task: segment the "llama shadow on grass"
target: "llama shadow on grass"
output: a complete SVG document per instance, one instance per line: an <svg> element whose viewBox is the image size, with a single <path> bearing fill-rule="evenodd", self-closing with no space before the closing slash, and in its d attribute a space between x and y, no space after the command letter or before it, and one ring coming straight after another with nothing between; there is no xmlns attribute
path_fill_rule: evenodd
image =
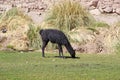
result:
<svg viewBox="0 0 120 80"><path fill-rule="evenodd" d="M80 59L80 57L77 57L73 58L69 56L59 57L61 56L54 56L54 58L59 58L68 59L72 58L70 59Z"/></svg>

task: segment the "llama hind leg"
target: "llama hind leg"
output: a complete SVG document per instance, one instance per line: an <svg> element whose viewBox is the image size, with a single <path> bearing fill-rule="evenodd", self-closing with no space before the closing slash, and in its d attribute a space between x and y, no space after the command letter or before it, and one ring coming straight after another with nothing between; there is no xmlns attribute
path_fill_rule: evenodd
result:
<svg viewBox="0 0 120 80"><path fill-rule="evenodd" d="M62 45L58 44L59 53L59 57L63 57L64 58L63 52Z"/></svg>
<svg viewBox="0 0 120 80"><path fill-rule="evenodd" d="M48 43L48 41L43 41L42 48L42 57L45 57L44 51L46 46Z"/></svg>

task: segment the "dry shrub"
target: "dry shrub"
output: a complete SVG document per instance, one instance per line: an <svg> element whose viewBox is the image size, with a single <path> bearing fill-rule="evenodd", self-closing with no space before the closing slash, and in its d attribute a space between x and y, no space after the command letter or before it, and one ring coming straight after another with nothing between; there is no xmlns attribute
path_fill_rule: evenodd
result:
<svg viewBox="0 0 120 80"><path fill-rule="evenodd" d="M7 29L7 32L5 34L7 38L6 42L5 42L1 44L6 44L7 49L8 48L11 48L17 50L29 50L29 48L36 49L40 48L40 42L38 34L39 36L39 34L37 30L36 31L37 27L33 22L32 19L22 12L20 9L16 8L13 8L3 14L1 15L0 22L0 28L4 28L3 27ZM2 34L4 34L3 32Z"/></svg>
<svg viewBox="0 0 120 80"><path fill-rule="evenodd" d="M107 54L111 53L115 53L117 47L117 52L119 52L120 48L120 44L119 46L120 40L120 27L116 26L111 26L113 27L100 27L95 29L100 33L95 34L97 33L95 32L94 32L87 30L80 29L79 31L79 29L72 32L72 34L69 34L72 40L76 42L73 44L76 44L75 47L77 46L77 49L75 50L78 50L82 52L89 53L109 53Z"/></svg>
<svg viewBox="0 0 120 80"><path fill-rule="evenodd" d="M78 3L76 1L68 0L63 1L63 0L58 3L55 3L53 6L48 12L46 16L47 16L45 20L51 24L53 24L54 27L58 27L57 28L66 32L67 31L69 31L75 28L83 26L88 26L92 23L93 19L89 13Z"/></svg>
<svg viewBox="0 0 120 80"><path fill-rule="evenodd" d="M19 26L30 23L31 21L32 23L32 19L30 18L21 11L21 10L17 8L13 8L8 11L2 14L0 20L0 27L4 27L3 26L7 28L9 30L14 30Z"/></svg>

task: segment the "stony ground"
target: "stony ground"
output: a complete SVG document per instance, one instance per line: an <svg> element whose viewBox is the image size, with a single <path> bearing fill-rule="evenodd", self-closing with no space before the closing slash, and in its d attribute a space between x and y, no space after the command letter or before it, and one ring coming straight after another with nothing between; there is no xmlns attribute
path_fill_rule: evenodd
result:
<svg viewBox="0 0 120 80"><path fill-rule="evenodd" d="M82 6L86 7L95 18L97 20L105 22L111 25L120 20L120 0L75 0L78 1ZM55 4L54 3L62 0L13 0L15 1L9 0L0 0L0 13L1 13L8 10L13 7L19 7L23 9L23 11L24 11L32 18L34 22L38 23L42 22L42 21L44 18L44 13L50 8L51 4ZM108 13L106 14L100 14L102 13Z"/></svg>

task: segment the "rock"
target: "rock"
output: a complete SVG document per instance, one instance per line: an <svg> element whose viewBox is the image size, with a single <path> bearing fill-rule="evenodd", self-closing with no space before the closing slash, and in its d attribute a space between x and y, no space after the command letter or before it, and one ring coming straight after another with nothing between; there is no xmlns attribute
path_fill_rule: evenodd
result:
<svg viewBox="0 0 120 80"><path fill-rule="evenodd" d="M116 13L120 15L120 8L117 8L116 11Z"/></svg>
<svg viewBox="0 0 120 80"><path fill-rule="evenodd" d="M112 7L106 7L106 8L102 10L107 13L112 13L113 11Z"/></svg>
<svg viewBox="0 0 120 80"><path fill-rule="evenodd" d="M114 0L114 4L120 4L120 0Z"/></svg>
<svg viewBox="0 0 120 80"><path fill-rule="evenodd" d="M92 6L97 7L98 1L100 0L92 0L91 2L90 0L89 6Z"/></svg>
<svg viewBox="0 0 120 80"><path fill-rule="evenodd" d="M10 9L12 4L14 3L16 6L21 8L25 11L28 10L28 12L33 12L31 11L40 12L38 13L44 12L50 8L50 6L53 6L51 5L57 2L58 2L59 4L60 0L46 0L48 1L44 0L35 0L29 1L31 0L24 1L26 0L21 0L15 1L17 0L12 1L8 0L2 0L4 1L0 1L0 8L1 6L0 11L0 13L2 13L9 10ZM79 2L80 2L80 4L90 10L92 9L96 9L96 8L100 10L100 12L112 13L116 12L116 9L120 7L120 0L73 0ZM118 11L117 9L117 14L119 14ZM2 6L3 5L5 6Z"/></svg>
<svg viewBox="0 0 120 80"><path fill-rule="evenodd" d="M120 0L99 0L98 5L98 7L101 12L110 13L115 13L115 11L118 15L119 13L119 9L118 8L120 8ZM116 11L117 8L117 12Z"/></svg>
<svg viewBox="0 0 120 80"><path fill-rule="evenodd" d="M98 8L101 13L105 12L104 11L103 9L99 7L100 8Z"/></svg>
<svg viewBox="0 0 120 80"><path fill-rule="evenodd" d="M90 13L94 15L100 15L102 13L97 9L93 9L95 10L90 10Z"/></svg>
<svg viewBox="0 0 120 80"><path fill-rule="evenodd" d="M116 10L118 7L119 9L120 4L113 4L112 6L113 10L117 11Z"/></svg>

